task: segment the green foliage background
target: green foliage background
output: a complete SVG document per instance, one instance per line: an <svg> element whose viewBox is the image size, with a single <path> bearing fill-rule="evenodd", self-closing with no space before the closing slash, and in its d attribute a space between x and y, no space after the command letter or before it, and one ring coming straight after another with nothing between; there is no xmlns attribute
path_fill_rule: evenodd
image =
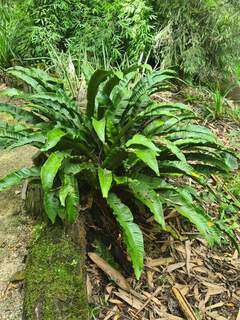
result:
<svg viewBox="0 0 240 320"><path fill-rule="evenodd" d="M80 1L72 0L26 0L22 1L9 1L1 6L1 10L10 6L10 10L2 10L0 14L1 21L0 26L1 33L0 48L0 66L11 66L13 57L28 62L32 59L43 58L45 64L49 63L49 48L54 47L59 51L70 52L73 57L80 60L87 59L96 67L109 65L113 66L135 63L140 60L145 61L148 57L152 66L157 63L163 67L177 66L181 75L202 82L210 81L217 78L217 81L228 80L235 71L239 62L238 53L240 49L239 30L240 30L239 1L233 0L174 0L170 2L166 0L126 0L122 1L118 0L84 0Z"/></svg>
<svg viewBox="0 0 240 320"><path fill-rule="evenodd" d="M239 13L240 5L239 1L232 0L228 1L224 0L202 0L198 1L192 0L172 0L170 6L168 1L161 1L152 1L153 5L155 4L155 12L157 12L155 41L154 46L155 55L158 56L162 65L176 65L187 75L193 77L198 80L203 81L215 79L215 81L220 80L233 72L236 65L239 60L238 53L240 49L239 33L240 27L240 18Z"/></svg>

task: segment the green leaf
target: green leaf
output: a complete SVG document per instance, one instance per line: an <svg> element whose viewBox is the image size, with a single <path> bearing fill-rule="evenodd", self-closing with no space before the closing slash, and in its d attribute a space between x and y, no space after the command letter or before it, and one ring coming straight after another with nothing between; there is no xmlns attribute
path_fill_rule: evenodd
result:
<svg viewBox="0 0 240 320"><path fill-rule="evenodd" d="M152 95L155 91L159 91L159 89L162 85L166 83L166 80L173 78L173 76L169 74L173 74L173 72L169 70L161 70L159 71L155 71L141 78L136 84L134 88L134 93L132 96L131 101L134 106L132 110L132 114L136 113L138 111L139 101L140 101L142 97Z"/></svg>
<svg viewBox="0 0 240 320"><path fill-rule="evenodd" d="M40 171L39 168L35 167L31 167L33 168L23 168L12 173L8 175L1 179L0 180L0 192L8 189L15 185L20 183L24 180L33 177L37 177L40 175Z"/></svg>
<svg viewBox="0 0 240 320"><path fill-rule="evenodd" d="M92 74L93 76L94 71L93 67L89 64L91 63L86 62L83 62L81 68L81 70L87 83L90 81Z"/></svg>
<svg viewBox="0 0 240 320"><path fill-rule="evenodd" d="M194 224L201 234L208 242L211 246L215 243L220 243L220 235L215 225L215 224L210 217L207 217L201 209L190 205L188 204L184 204L179 206L175 205L176 210Z"/></svg>
<svg viewBox="0 0 240 320"><path fill-rule="evenodd" d="M34 79L42 86L48 91L51 90L55 91L62 87L63 85L63 80L62 80L59 78L54 77L50 76L47 72L41 69L33 68L27 68L20 66L15 66L11 68L10 68L7 70L8 72L14 70L19 71L30 77Z"/></svg>
<svg viewBox="0 0 240 320"><path fill-rule="evenodd" d="M93 118L92 119L92 123L95 131L101 142L105 143L105 135L106 119L104 118L100 119L102 120L97 120Z"/></svg>
<svg viewBox="0 0 240 320"><path fill-rule="evenodd" d="M168 149L181 161L186 162L186 158L182 151L172 142L168 140L161 137L161 138L158 139L158 143L161 145L163 144Z"/></svg>
<svg viewBox="0 0 240 320"><path fill-rule="evenodd" d="M115 182L117 185L122 184L128 184L129 179L132 179L125 176L118 176L114 175L113 177Z"/></svg>
<svg viewBox="0 0 240 320"><path fill-rule="evenodd" d="M46 191L48 192L44 192L44 206L46 213L48 217L51 221L53 223L55 222L57 215L61 215L61 211L63 210L60 206L59 200L56 192L54 191Z"/></svg>
<svg viewBox="0 0 240 320"><path fill-rule="evenodd" d="M178 110L193 113L193 110L188 106L184 104L180 103L176 103L170 102L171 103L166 103L162 102L164 103L156 103L146 109L144 113L145 115L149 114L153 114L157 115L158 113L161 114L163 110L164 111L171 111Z"/></svg>
<svg viewBox="0 0 240 320"><path fill-rule="evenodd" d="M99 167L98 170L98 175L101 189L103 197L103 198L107 198L108 196L109 191L111 187L112 181L113 179L112 172L106 169Z"/></svg>
<svg viewBox="0 0 240 320"><path fill-rule="evenodd" d="M154 215L154 219L160 224L163 229L165 229L165 223L163 210L161 201L159 195L144 182L145 181L139 180L132 180L128 182L128 185L134 196L146 206L148 207L153 214Z"/></svg>
<svg viewBox="0 0 240 320"><path fill-rule="evenodd" d="M79 198L79 194L77 180L75 177L69 176L68 177L68 184L69 184L71 188L71 192L69 192L66 198L66 207L67 219L70 224L71 222L71 224L75 222L78 214Z"/></svg>
<svg viewBox="0 0 240 320"><path fill-rule="evenodd" d="M87 94L87 106L86 113L89 118L90 118L94 115L95 107L95 101L98 91L98 89L101 83L104 82L111 73L110 71L100 70L96 70L91 77L88 85Z"/></svg>
<svg viewBox="0 0 240 320"><path fill-rule="evenodd" d="M68 194L72 192L72 189L70 185L69 184L65 184L60 188L59 193L59 199L62 206L65 207L66 197L67 199Z"/></svg>
<svg viewBox="0 0 240 320"><path fill-rule="evenodd" d="M178 140L176 141L180 144L184 143L182 142L178 142L180 140L186 141L189 139L193 139L200 140L200 139L207 142L215 144L219 144L219 141L218 141L216 136L212 133L208 133L198 130L200 131L189 131L182 129L175 132L168 134L167 137L170 140Z"/></svg>
<svg viewBox="0 0 240 320"><path fill-rule="evenodd" d="M186 153L187 160L195 161L193 162L195 163L191 165L194 166L200 162L204 164L209 164L213 166L213 170L215 168L216 171L218 171L218 169L228 172L230 168L228 167L224 161L225 160L224 157L217 157L213 154L210 154L205 151L203 154L203 149L202 152L192 152ZM221 155L221 153L218 154Z"/></svg>
<svg viewBox="0 0 240 320"><path fill-rule="evenodd" d="M93 164L89 162L75 163L70 163L66 162L68 163L64 164L64 171L65 173L75 175L82 172L83 171L91 171L94 175L96 170Z"/></svg>
<svg viewBox="0 0 240 320"><path fill-rule="evenodd" d="M63 159L66 157L66 153L58 151L57 151L53 153L52 153L44 164L41 169L41 178L43 190L47 192L48 191L53 187L53 185L54 179L58 171L61 166Z"/></svg>
<svg viewBox="0 0 240 320"><path fill-rule="evenodd" d="M165 124L165 121L162 119L156 119L154 120L147 125L144 129L144 134L147 136L151 136L157 133L161 133L163 125Z"/></svg>
<svg viewBox="0 0 240 320"><path fill-rule="evenodd" d="M134 175L133 179L139 180L141 183L145 183L146 184L152 189L174 189L174 185L167 183L163 178L154 176L147 175L141 174L137 174L135 175ZM116 183L118 183L118 180L116 180ZM120 179L119 181L121 181ZM115 177L114 178L115 180Z"/></svg>
<svg viewBox="0 0 240 320"><path fill-rule="evenodd" d="M0 91L0 96L7 97L21 97L25 94L23 92L14 88L8 88Z"/></svg>
<svg viewBox="0 0 240 320"><path fill-rule="evenodd" d="M42 133L38 133L39 132L35 133L29 133L28 135L19 137L19 138L16 142L12 143L9 147L9 149L13 149L17 147L23 146L29 144L36 147L40 147L41 145L45 143L46 138Z"/></svg>
<svg viewBox="0 0 240 320"><path fill-rule="evenodd" d="M74 223L76 219L78 214L79 196L78 184L77 179L73 176L68 174L64 174L61 178L62 184L62 186L59 191L59 197L61 205L66 208L66 213L67 221L70 223Z"/></svg>
<svg viewBox="0 0 240 320"><path fill-rule="evenodd" d="M142 233L138 225L133 222L133 216L129 208L124 204L121 201L114 193L110 193L107 199L108 204L113 211L113 213L116 217L116 218L123 230L124 240L126 244L128 253L132 261L135 274L136 278L139 279L141 275L143 268L144 246Z"/></svg>
<svg viewBox="0 0 240 320"><path fill-rule="evenodd" d="M151 140L143 135L139 134L135 134L131 139L127 141L126 146L127 147L131 146L132 145L141 145L146 147L147 148L156 152L160 151L159 150Z"/></svg>
<svg viewBox="0 0 240 320"><path fill-rule="evenodd" d="M60 175L61 180L62 184L61 188L59 190L59 199L62 206L65 207L66 197L67 199L68 194L72 192L72 186L69 181L71 176L68 173L67 175L64 171L64 174Z"/></svg>
<svg viewBox="0 0 240 320"><path fill-rule="evenodd" d="M107 168L111 170L113 170L120 166L123 162L128 156L128 152L122 147L113 147L115 148L111 148L106 157L103 163L102 167Z"/></svg>
<svg viewBox="0 0 240 320"><path fill-rule="evenodd" d="M233 154L226 153L225 155L225 159L224 159L226 164L230 170L234 170L238 169L238 164L237 157L232 155Z"/></svg>
<svg viewBox="0 0 240 320"><path fill-rule="evenodd" d="M60 141L62 137L66 135L66 133L62 130L59 128L54 128L48 132L47 135L47 140L45 146L42 148L40 149L43 151L47 151L52 148L56 146L59 141Z"/></svg>
<svg viewBox="0 0 240 320"><path fill-rule="evenodd" d="M124 121L124 115L127 114L129 107L129 101L131 97L132 93L132 89L131 91L130 86L131 81L133 81L136 75L136 72L130 72L125 75L121 81L112 88L112 91L110 96L110 100L111 102L109 107L106 112L107 122L107 133L109 138L114 140L115 136L117 133L117 127L120 122L120 121Z"/></svg>
<svg viewBox="0 0 240 320"><path fill-rule="evenodd" d="M199 173L189 164L185 162L179 161L169 161L165 160L167 161L159 161L159 167L162 168L166 168L167 171L172 169L173 168L177 171L175 172L179 172L179 171L197 180L203 184L205 184L205 181L204 183L203 178L200 173Z"/></svg>
<svg viewBox="0 0 240 320"><path fill-rule="evenodd" d="M159 169L157 159L156 157L157 155L155 151L147 149L135 149L134 152L139 159L140 159L148 166L159 176Z"/></svg>
<svg viewBox="0 0 240 320"><path fill-rule="evenodd" d="M173 206L179 213L185 217L198 229L201 234L211 245L215 243L221 243L221 234L218 229L213 219L199 206L193 203L192 194L195 199L197 195L190 189L178 187L173 190L167 190L166 192L162 192L162 195L166 200L169 206Z"/></svg>
<svg viewBox="0 0 240 320"><path fill-rule="evenodd" d="M20 79L30 86L37 92L45 91L44 90L44 88L33 78L27 74L26 74L25 70L21 70L14 68L9 68L7 71L8 73L17 78Z"/></svg>
<svg viewBox="0 0 240 320"><path fill-rule="evenodd" d="M17 107L13 105L2 103L0 103L0 112L4 112L9 114L14 117L14 119L19 121L23 121L27 123L36 124L42 122L44 122L45 121L36 115L31 111L26 110L21 107Z"/></svg>
<svg viewBox="0 0 240 320"><path fill-rule="evenodd" d="M0 128L0 137L3 138L7 138L12 140L16 140L24 138L24 135L21 134L21 131L19 134L18 132L14 130L13 132L12 129L14 128L7 126L7 129L3 128L5 129ZM10 130L10 131L8 130L9 128Z"/></svg>

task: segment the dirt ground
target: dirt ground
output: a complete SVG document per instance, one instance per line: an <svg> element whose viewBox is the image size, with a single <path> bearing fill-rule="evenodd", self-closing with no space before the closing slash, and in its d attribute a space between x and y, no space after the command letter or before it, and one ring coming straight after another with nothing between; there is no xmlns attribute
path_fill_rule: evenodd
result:
<svg viewBox="0 0 240 320"><path fill-rule="evenodd" d="M25 266L25 261L32 228L32 222L30 218L24 214L23 205L21 198L21 185L8 191L0 193L0 277L0 320L21 320L23 294L22 289L22 281L24 277L23 271ZM10 172L19 168L31 165L31 157L34 153L34 149L30 147L22 147L13 151L7 152L1 150L0 157L0 178L5 176Z"/></svg>

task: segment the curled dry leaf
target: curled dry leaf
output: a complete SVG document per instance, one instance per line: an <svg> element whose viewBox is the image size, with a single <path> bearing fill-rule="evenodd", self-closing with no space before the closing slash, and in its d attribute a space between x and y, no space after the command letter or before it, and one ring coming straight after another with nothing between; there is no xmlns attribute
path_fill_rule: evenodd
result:
<svg viewBox="0 0 240 320"><path fill-rule="evenodd" d="M172 263L174 263L174 258L172 257L166 257L164 258L153 259L149 258L147 259L146 266L151 267L166 266Z"/></svg>
<svg viewBox="0 0 240 320"><path fill-rule="evenodd" d="M183 267L184 265L185 267L185 262L178 262L180 263L173 264L168 266L166 270L169 274L170 273L175 270Z"/></svg>

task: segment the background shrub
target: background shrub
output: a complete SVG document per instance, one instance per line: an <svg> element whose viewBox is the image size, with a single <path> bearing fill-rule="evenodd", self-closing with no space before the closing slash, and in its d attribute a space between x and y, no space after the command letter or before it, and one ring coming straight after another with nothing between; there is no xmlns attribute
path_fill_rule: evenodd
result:
<svg viewBox="0 0 240 320"><path fill-rule="evenodd" d="M240 47L239 33L240 23L239 11L240 7L239 1L233 0L174 0L170 3L166 0L112 0L87 0L83 1L71 0L25 0L23 1L7 1L11 14L6 24L0 23L6 44L0 45L1 55L5 57L0 60L2 66L8 65L13 54L24 61L39 58L49 65L49 46L55 48L60 52L69 52L77 60L88 60L95 67L105 66L103 67L125 65L147 60L153 65L158 63L163 67L176 66L179 70L181 75L202 83L208 81L208 85L214 79L221 81L230 80L239 62L238 54ZM1 47L5 47L6 51L2 50Z"/></svg>
<svg viewBox="0 0 240 320"><path fill-rule="evenodd" d="M202 0L198 1L192 0L172 0L170 6L168 1L151 1L157 15L155 26L156 33L155 37L154 52L161 65L176 65L184 74L202 82L216 78L221 80L233 72L239 59L237 54L240 48L239 34L240 22L239 12L240 6L240 2L233 0Z"/></svg>
<svg viewBox="0 0 240 320"><path fill-rule="evenodd" d="M27 42L28 37L24 32L28 29L25 28L26 23L22 24L23 20L21 17L22 11L17 8L16 3L10 1L2 1L0 5L0 68L4 68L14 64L14 59L17 58L17 43L21 43L22 39L26 39Z"/></svg>
<svg viewBox="0 0 240 320"><path fill-rule="evenodd" d="M48 57L49 53L49 46L54 47L60 51L70 51L71 54L81 59L87 59L95 65L106 65L106 63L114 65L121 64L123 60L133 63L139 60L140 55L148 51L150 47L152 38L150 21L152 17L151 12L151 7L146 5L145 0L137 0L131 1L127 0L123 2L118 0L111 1L107 0L80 1L72 0L68 1L52 0L26 0L18 3L16 13L19 19L19 13L25 13L20 19L23 23L26 34L18 43L15 49L20 55L29 58L44 57Z"/></svg>

